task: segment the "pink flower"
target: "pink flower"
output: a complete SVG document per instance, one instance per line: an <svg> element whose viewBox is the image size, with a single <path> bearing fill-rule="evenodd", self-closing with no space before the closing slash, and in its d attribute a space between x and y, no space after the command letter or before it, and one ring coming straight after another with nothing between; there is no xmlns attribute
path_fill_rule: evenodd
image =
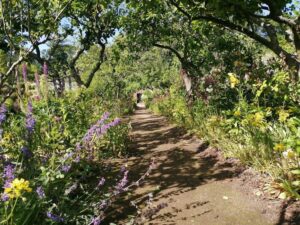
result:
<svg viewBox="0 0 300 225"><path fill-rule="evenodd" d="M22 69L22 73L24 81L25 82L27 82L27 65L24 63L23 62Z"/></svg>

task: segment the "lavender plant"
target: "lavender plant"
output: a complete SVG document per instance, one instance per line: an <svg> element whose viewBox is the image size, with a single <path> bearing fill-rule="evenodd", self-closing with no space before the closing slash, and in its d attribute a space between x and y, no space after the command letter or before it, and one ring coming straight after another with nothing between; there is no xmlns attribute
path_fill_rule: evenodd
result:
<svg viewBox="0 0 300 225"><path fill-rule="evenodd" d="M127 125L121 122L119 118L111 119L111 113L105 112L99 118L99 113L105 110L96 104L97 100L86 102L83 93L76 98L67 97L63 99L44 99L37 101L33 99L28 101L26 113L22 113L7 117L7 110L3 105L0 110L1 126L3 130L3 136L1 148L2 154L0 168L3 178L0 182L1 187L0 216L0 224L51 224L55 223L76 224L101 224L106 217L106 212L110 207L123 193L140 184L148 176L153 167L153 163L139 181L130 182L130 172L122 166L121 175L116 179L108 177L110 172L103 172L105 164L103 160L106 155L101 152L110 153L109 144L113 144L117 148L124 149L128 131ZM86 117L86 112L89 112L89 117ZM114 151L110 155L114 155Z"/></svg>

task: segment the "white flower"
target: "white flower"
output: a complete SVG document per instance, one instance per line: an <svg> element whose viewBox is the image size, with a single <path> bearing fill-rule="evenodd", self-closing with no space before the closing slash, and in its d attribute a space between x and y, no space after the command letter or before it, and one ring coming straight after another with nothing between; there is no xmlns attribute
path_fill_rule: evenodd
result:
<svg viewBox="0 0 300 225"><path fill-rule="evenodd" d="M295 154L293 150L292 149L288 149L282 153L283 157L286 159L291 159L295 157Z"/></svg>

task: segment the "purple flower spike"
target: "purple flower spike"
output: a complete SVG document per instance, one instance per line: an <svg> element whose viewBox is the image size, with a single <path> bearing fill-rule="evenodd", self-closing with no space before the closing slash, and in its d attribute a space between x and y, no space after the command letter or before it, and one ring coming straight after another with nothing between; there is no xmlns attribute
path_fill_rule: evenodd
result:
<svg viewBox="0 0 300 225"><path fill-rule="evenodd" d="M66 160L67 160L73 157L74 153L75 152L71 152L67 153L63 159Z"/></svg>
<svg viewBox="0 0 300 225"><path fill-rule="evenodd" d="M102 200L100 205L99 206L100 211L101 210L107 207L108 205L108 204L107 200Z"/></svg>
<svg viewBox="0 0 300 225"><path fill-rule="evenodd" d="M39 198L42 199L44 199L46 196L44 190L40 185L38 188L37 186L36 193L37 193Z"/></svg>
<svg viewBox="0 0 300 225"><path fill-rule="evenodd" d="M74 160L75 163L79 163L81 159L80 155L77 155L75 159Z"/></svg>
<svg viewBox="0 0 300 225"><path fill-rule="evenodd" d="M13 181L15 177L14 172L15 174L15 169L14 165L10 164L9 164L4 167L3 178L5 182L4 184L4 188L10 187L11 182Z"/></svg>
<svg viewBox="0 0 300 225"><path fill-rule="evenodd" d="M65 220L63 218L50 212L47 212L46 214L48 218L55 222L62 222Z"/></svg>
<svg viewBox="0 0 300 225"><path fill-rule="evenodd" d="M69 172L70 168L71 170L71 165L64 165L61 167L61 171L66 173Z"/></svg>
<svg viewBox="0 0 300 225"><path fill-rule="evenodd" d="M30 135L33 133L35 127L36 121L33 116L32 112L33 112L32 104L30 101L28 104L28 113L26 115L26 120L25 125L27 130Z"/></svg>
<svg viewBox="0 0 300 225"><path fill-rule="evenodd" d="M122 193L122 192L127 190L126 189L125 187L128 182L128 171L127 169L124 173L124 175L121 181L115 186L115 190L114 192L116 195Z"/></svg>
<svg viewBox="0 0 300 225"><path fill-rule="evenodd" d="M35 72L35 82L38 89L40 86L40 80L38 72Z"/></svg>
<svg viewBox="0 0 300 225"><path fill-rule="evenodd" d="M33 111L32 102L29 102L27 107L28 111L28 113L32 114Z"/></svg>
<svg viewBox="0 0 300 225"><path fill-rule="evenodd" d="M4 192L1 196L1 201L5 202L9 200L9 196L5 193Z"/></svg>
<svg viewBox="0 0 300 225"><path fill-rule="evenodd" d="M29 147L24 146L21 148L21 152L22 152L24 157L29 158L31 158L33 156L32 152L27 148Z"/></svg>
<svg viewBox="0 0 300 225"><path fill-rule="evenodd" d="M107 132L107 130L114 126L118 125L120 123L120 119L118 118L117 118L113 121L107 124L104 124L105 120L108 118L109 114L107 113L108 112L104 113L100 120L98 120L96 124L95 124L89 129L85 135L82 140L84 144L88 146L92 144L93 142L94 137L100 138L102 136Z"/></svg>
<svg viewBox="0 0 300 225"><path fill-rule="evenodd" d="M93 219L91 223L93 225L100 225L101 221L100 217L99 216L94 218Z"/></svg>
<svg viewBox="0 0 300 225"><path fill-rule="evenodd" d="M122 165L120 169L120 172L121 174L125 172L126 170L126 166Z"/></svg>
<svg viewBox="0 0 300 225"><path fill-rule="evenodd" d="M105 179L103 176L99 181L98 185L97 186L98 188L104 185L105 181Z"/></svg>
<svg viewBox="0 0 300 225"><path fill-rule="evenodd" d="M6 116L7 110L6 106L3 104L0 108L0 125L6 120Z"/></svg>
<svg viewBox="0 0 300 225"><path fill-rule="evenodd" d="M101 125L102 124L109 118L110 114L109 112L104 112L104 113L101 118L97 123L97 125Z"/></svg>
<svg viewBox="0 0 300 225"><path fill-rule="evenodd" d="M24 81L25 82L27 82L27 65L24 63L23 62L22 69L22 73Z"/></svg>
<svg viewBox="0 0 300 225"><path fill-rule="evenodd" d="M114 126L118 125L121 121L121 119L120 118L116 118L112 123L111 125Z"/></svg>
<svg viewBox="0 0 300 225"><path fill-rule="evenodd" d="M43 74L46 76L48 76L48 71L49 73L47 62L44 62L43 69Z"/></svg>

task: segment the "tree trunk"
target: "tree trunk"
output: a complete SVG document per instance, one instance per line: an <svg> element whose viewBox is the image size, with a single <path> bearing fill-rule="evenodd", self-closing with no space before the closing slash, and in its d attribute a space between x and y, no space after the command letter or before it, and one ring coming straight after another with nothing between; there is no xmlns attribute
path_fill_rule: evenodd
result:
<svg viewBox="0 0 300 225"><path fill-rule="evenodd" d="M192 89L192 79L189 75L188 71L186 69L182 68L180 71L180 75L184 83L185 89L188 97L191 97L193 93L191 92L193 92Z"/></svg>
<svg viewBox="0 0 300 225"><path fill-rule="evenodd" d="M68 78L69 90L72 90L72 79L70 75Z"/></svg>

